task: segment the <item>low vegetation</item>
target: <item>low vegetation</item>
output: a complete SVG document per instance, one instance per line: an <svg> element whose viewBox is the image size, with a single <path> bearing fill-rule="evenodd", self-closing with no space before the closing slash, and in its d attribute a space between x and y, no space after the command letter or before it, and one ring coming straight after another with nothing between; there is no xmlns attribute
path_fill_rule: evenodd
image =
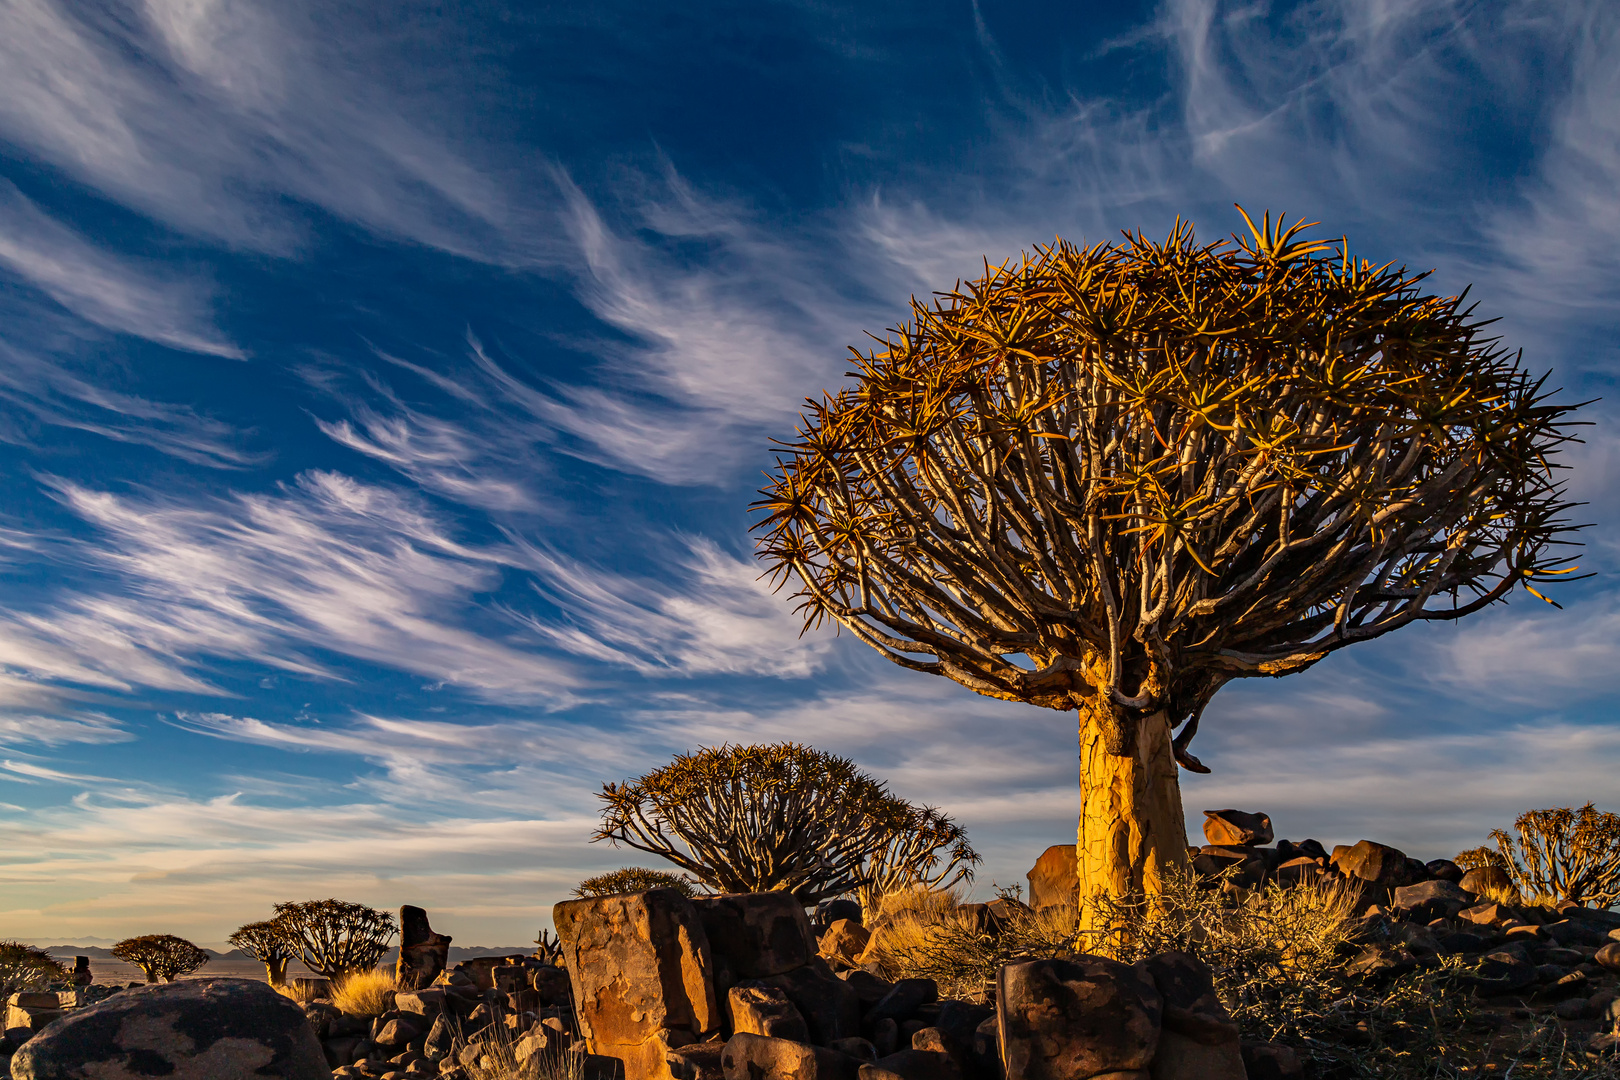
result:
<svg viewBox="0 0 1620 1080"><path fill-rule="evenodd" d="M1525 897L1570 901L1592 907L1611 908L1620 900L1620 815L1597 811L1590 801L1579 809L1559 808L1526 811L1515 822L1516 837L1498 828L1491 833L1500 857L1498 863Z"/></svg>
<svg viewBox="0 0 1620 1080"><path fill-rule="evenodd" d="M332 982L332 1003L345 1014L361 1017L376 1017L393 1008L393 996L398 987L394 973L384 968L374 968L347 973Z"/></svg>
<svg viewBox="0 0 1620 1080"><path fill-rule="evenodd" d="M46 953L38 948L13 941L0 941L0 1002L14 993L43 990L55 982L67 977L67 971Z"/></svg>
<svg viewBox="0 0 1620 1080"><path fill-rule="evenodd" d="M691 897L697 892L690 878L665 871L636 867L627 867L584 879L573 889L573 895L580 898L663 888L673 889L684 896Z"/></svg>

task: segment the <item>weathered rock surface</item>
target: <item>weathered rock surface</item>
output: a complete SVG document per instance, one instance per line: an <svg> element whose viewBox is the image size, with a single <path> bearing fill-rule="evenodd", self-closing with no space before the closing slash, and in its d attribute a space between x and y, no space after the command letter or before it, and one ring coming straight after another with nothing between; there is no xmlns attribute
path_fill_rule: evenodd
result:
<svg viewBox="0 0 1620 1080"><path fill-rule="evenodd" d="M1335 848L1332 858L1333 865L1347 877L1364 883L1380 901L1390 890L1408 884L1412 876L1406 855L1398 849L1369 840L1363 840L1352 846Z"/></svg>
<svg viewBox="0 0 1620 1080"><path fill-rule="evenodd" d="M720 1057L725 1080L858 1080L861 1062L834 1049L741 1032L727 1041Z"/></svg>
<svg viewBox="0 0 1620 1080"><path fill-rule="evenodd" d="M1150 976L1144 970L1094 956L1082 956L1078 961L1042 960L1005 965L997 976L998 1034L1007 1080L1067 1080L1148 1069L1158 1044L1163 1001Z"/></svg>
<svg viewBox="0 0 1620 1080"><path fill-rule="evenodd" d="M622 1058L628 1080L668 1076L669 1031L681 1042L698 1042L721 1028L712 982L713 965L707 935L692 902L673 889L656 889L643 892L599 896L557 903L553 916L566 968L573 985L580 1030L593 1054Z"/></svg>
<svg viewBox="0 0 1620 1080"><path fill-rule="evenodd" d="M1168 952L1147 959L1135 965L1149 976L1162 999L1162 1028L1207 1045L1218 1045L1238 1042L1240 1033L1236 1022L1217 997L1212 970L1204 963L1185 953Z"/></svg>
<svg viewBox="0 0 1620 1080"><path fill-rule="evenodd" d="M451 936L435 933L430 926L426 911L420 907L405 905L400 908L401 946L396 965L396 982L401 990L413 990L428 986L447 968Z"/></svg>
<svg viewBox="0 0 1620 1080"><path fill-rule="evenodd" d="M1303 1075L1303 1064L1294 1050L1281 1044L1268 1042L1244 1042L1241 1047L1243 1060L1247 1073L1248 1080L1293 1080Z"/></svg>
<svg viewBox="0 0 1620 1080"><path fill-rule="evenodd" d="M1203 811L1207 818L1203 824L1203 832L1211 845L1224 846L1253 846L1270 844L1275 837L1270 817L1263 813L1251 813L1231 809Z"/></svg>
<svg viewBox="0 0 1620 1080"><path fill-rule="evenodd" d="M1039 857L1027 876L1029 888L1029 906L1037 911L1050 905L1075 904L1078 888L1076 844L1052 845Z"/></svg>
<svg viewBox="0 0 1620 1080"><path fill-rule="evenodd" d="M819 945L820 954L829 961L853 968L859 964L859 959L870 943L872 934L861 924L847 919L841 919L832 923L821 937Z"/></svg>
<svg viewBox="0 0 1620 1080"><path fill-rule="evenodd" d="M1209 1044L1167 1028L1161 1032L1150 1070L1151 1080L1249 1080L1239 1040Z"/></svg>
<svg viewBox="0 0 1620 1080"><path fill-rule="evenodd" d="M1458 882L1461 888L1473 893L1481 895L1508 890L1512 887L1511 879L1504 870L1496 866L1482 866L1467 871Z"/></svg>
<svg viewBox="0 0 1620 1080"><path fill-rule="evenodd" d="M150 1080L153 1076L179 1080L329 1080L330 1074L315 1032L298 1006L263 983L248 979L209 978L132 988L98 1004L80 1008L25 1044L12 1059L11 1074L14 1080Z"/></svg>
<svg viewBox="0 0 1620 1080"><path fill-rule="evenodd" d="M860 1024L860 998L852 986L832 973L818 957L814 962L792 971L758 980L766 985L781 989L797 1008L809 1027L812 1042L826 1047L837 1039L861 1035Z"/></svg>
<svg viewBox="0 0 1620 1080"><path fill-rule="evenodd" d="M1412 885L1394 888L1391 897L1392 905L1397 908L1407 909L1413 921L1427 922L1435 918L1452 917L1473 903L1476 897L1456 884L1442 880L1431 880Z"/></svg>
<svg viewBox="0 0 1620 1080"><path fill-rule="evenodd" d="M859 1071L859 1080L960 1080L961 1075L955 1062L951 1057L943 1052L913 1048L899 1051L871 1063L861 1064Z"/></svg>
<svg viewBox="0 0 1620 1080"><path fill-rule="evenodd" d="M731 988L728 993L728 1006L733 1033L749 1033L802 1042L809 1042L809 1030L804 1017L781 989L752 981Z"/></svg>
<svg viewBox="0 0 1620 1080"><path fill-rule="evenodd" d="M815 939L803 907L788 892L769 892L696 897L692 902L706 934L713 959L715 989L720 995L738 982L778 975L807 964L816 953Z"/></svg>

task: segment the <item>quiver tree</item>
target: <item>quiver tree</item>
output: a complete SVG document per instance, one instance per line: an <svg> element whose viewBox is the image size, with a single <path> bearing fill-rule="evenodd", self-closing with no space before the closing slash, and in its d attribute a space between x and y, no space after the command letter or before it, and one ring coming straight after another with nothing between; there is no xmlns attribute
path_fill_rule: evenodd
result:
<svg viewBox="0 0 1620 1080"><path fill-rule="evenodd" d="M1620 898L1620 815L1597 811L1591 802L1578 809L1560 808L1527 811L1514 822L1517 838L1498 828L1489 834L1498 846L1494 863L1503 869L1523 898L1549 903L1569 901L1595 908L1612 908Z"/></svg>
<svg viewBox="0 0 1620 1080"><path fill-rule="evenodd" d="M53 983L68 978L68 970L42 950L16 941L0 941L0 1002L19 992L44 990Z"/></svg>
<svg viewBox="0 0 1620 1080"><path fill-rule="evenodd" d="M284 985L287 966L294 954L295 948L284 925L275 920L268 920L245 925L237 929L228 939L229 943L265 965L268 983L273 986Z"/></svg>
<svg viewBox="0 0 1620 1080"><path fill-rule="evenodd" d="M210 959L208 953L191 942L173 935L148 935L120 941L110 949L114 956L141 969L145 975L148 983L173 982L178 976L190 973L207 964Z"/></svg>
<svg viewBox="0 0 1620 1080"><path fill-rule="evenodd" d="M809 628L830 617L901 667L945 676L988 696L1078 713L1082 797L1077 866L1082 893L1157 893L1161 868L1185 862L1185 835L1176 765L1207 772L1188 749L1209 699L1230 679L1298 673L1335 651L1415 622L1458 619L1567 569L1557 555L1567 507L1550 458L1569 437L1567 415L1457 298L1424 294L1421 275L1369 264L1267 219L1246 238L1200 246L1184 222L1162 244L1137 237L1082 249L1061 241L923 304L875 350L854 353L853 385L809 404L797 439L786 444L759 503L760 552L779 584L793 583Z"/></svg>
<svg viewBox="0 0 1620 1080"><path fill-rule="evenodd" d="M376 968L397 931L396 919L391 913L350 902L328 899L275 904L273 922L282 928L294 954L311 970L326 978L340 980L349 974Z"/></svg>
<svg viewBox="0 0 1620 1080"><path fill-rule="evenodd" d="M602 823L592 840L619 843L664 858L718 892L790 891L805 905L852 891L865 882L867 860L893 843L898 834L916 821L916 808L891 793L847 759L795 743L698 749L625 784L604 784Z"/></svg>
<svg viewBox="0 0 1620 1080"><path fill-rule="evenodd" d="M855 892L864 912L878 912L883 895L908 889L923 888L934 890L948 889L957 884L972 881L975 868L982 858L969 844L965 829L934 807L910 807L910 822L889 834L887 841L870 852L862 872L863 882Z"/></svg>
<svg viewBox="0 0 1620 1080"><path fill-rule="evenodd" d="M626 867L582 880L571 893L576 897L586 897L645 891L660 888L672 889L687 897L696 895L691 878L665 871L636 867Z"/></svg>

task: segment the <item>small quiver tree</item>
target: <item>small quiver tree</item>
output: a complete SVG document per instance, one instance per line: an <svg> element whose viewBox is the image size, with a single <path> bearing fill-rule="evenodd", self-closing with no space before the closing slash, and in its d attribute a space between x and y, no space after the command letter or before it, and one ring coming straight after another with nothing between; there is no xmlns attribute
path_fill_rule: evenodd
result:
<svg viewBox="0 0 1620 1080"><path fill-rule="evenodd" d="M863 911L875 913L880 909L882 896L911 889L944 890L973 879L976 865L983 859L969 844L965 829L934 807L910 807L911 822L890 833L885 843L872 851L862 872L863 881L855 893Z"/></svg>
<svg viewBox="0 0 1620 1080"><path fill-rule="evenodd" d="M575 897L586 897L643 891L662 888L672 889L689 898L696 894L692 881L686 876L658 870L636 867L627 867L584 879L574 889L572 893Z"/></svg>
<svg viewBox="0 0 1620 1080"><path fill-rule="evenodd" d="M208 953L188 940L172 935L148 935L120 941L109 950L118 958L139 968L144 972L148 983L171 983L178 977L195 971L209 962Z"/></svg>
<svg viewBox="0 0 1620 1080"><path fill-rule="evenodd" d="M64 967L41 949L14 941L0 941L0 1004L17 992L45 990L53 983L68 978L68 973Z"/></svg>
<svg viewBox="0 0 1620 1080"><path fill-rule="evenodd" d="M668 860L714 890L721 892L791 891L805 905L850 892L862 883L865 863L913 819L913 808L847 759L793 743L704 748L625 783L603 785L602 823L592 839L620 843Z"/></svg>
<svg viewBox="0 0 1620 1080"><path fill-rule="evenodd" d="M1200 246L1180 221L1163 244L1138 236L1081 249L1061 241L923 304L875 350L854 355L853 385L809 405L797 438L786 445L759 503L760 552L779 584L794 583L809 628L830 617L901 667L946 677L989 696L1078 714L1081 798L1076 865L1082 895L1156 895L1162 869L1186 863L1186 838L1176 765L1208 772L1187 749L1210 698L1230 680L1301 672L1337 650L1416 622L1459 619L1568 568L1557 555L1567 507L1551 459L1568 435L1566 413L1459 298L1424 294L1421 276L1352 259L1346 247L1307 241L1267 218L1243 239Z"/></svg>
<svg viewBox="0 0 1620 1080"><path fill-rule="evenodd" d="M267 920L244 925L236 930L228 939L229 943L265 965L268 983L273 986L285 985L286 969L296 950L284 925L275 920Z"/></svg>
<svg viewBox="0 0 1620 1080"><path fill-rule="evenodd" d="M397 931L396 919L391 913L355 903L328 899L275 904L275 922L282 927L295 955L311 970L328 979L340 981L350 974L375 969Z"/></svg>
<svg viewBox="0 0 1620 1080"><path fill-rule="evenodd" d="M1545 903L1569 901L1591 907L1612 908L1620 898L1620 815L1596 811L1592 802L1578 809L1560 808L1527 811L1514 822L1517 838L1498 828L1490 833L1498 848L1498 865L1505 870L1518 892L1528 900Z"/></svg>

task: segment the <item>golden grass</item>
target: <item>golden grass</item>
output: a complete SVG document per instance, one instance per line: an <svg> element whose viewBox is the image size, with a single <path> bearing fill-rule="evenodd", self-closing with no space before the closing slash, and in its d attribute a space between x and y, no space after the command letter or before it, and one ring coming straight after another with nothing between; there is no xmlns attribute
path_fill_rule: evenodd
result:
<svg viewBox="0 0 1620 1080"><path fill-rule="evenodd" d="M561 1051L544 1051L522 1062L516 1059L516 1046L523 1036L513 1034L502 1024L490 1026L473 1037L480 1047L479 1057L463 1068L469 1080L583 1080L584 1054ZM453 1055L459 1055L469 1042L458 1033L453 1046Z"/></svg>
<svg viewBox="0 0 1620 1080"><path fill-rule="evenodd" d="M394 972L383 967L350 973L333 982L332 997L334 1005L346 1014L361 1017L377 1017L392 1007L392 994L397 988Z"/></svg>

